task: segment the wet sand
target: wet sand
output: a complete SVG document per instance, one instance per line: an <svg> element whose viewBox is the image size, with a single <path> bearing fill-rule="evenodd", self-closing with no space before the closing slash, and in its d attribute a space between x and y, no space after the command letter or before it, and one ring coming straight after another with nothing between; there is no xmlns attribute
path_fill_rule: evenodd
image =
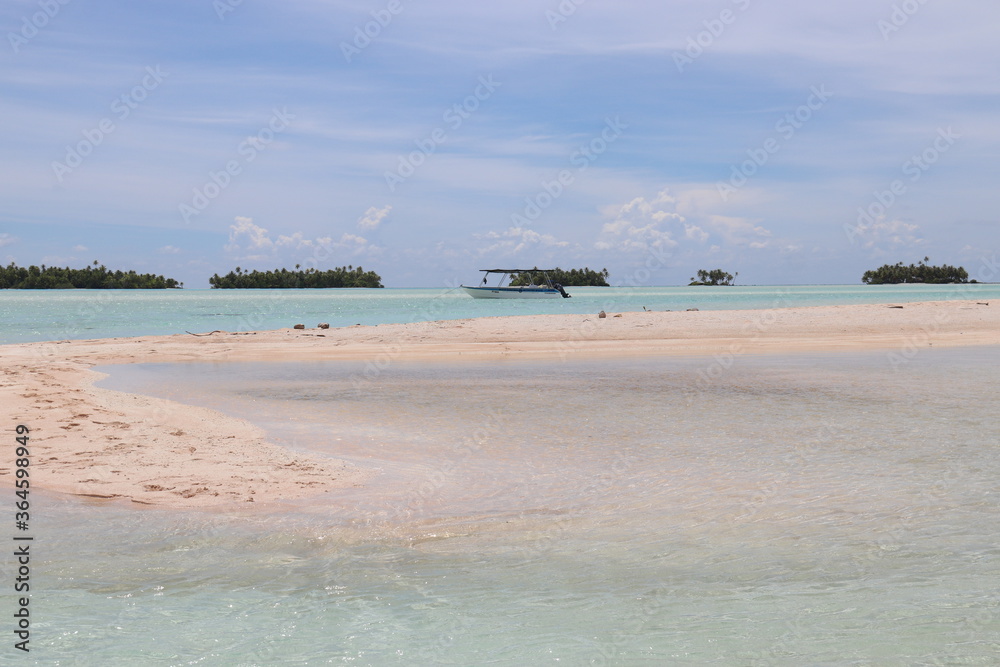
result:
<svg viewBox="0 0 1000 667"><path fill-rule="evenodd" d="M186 361L257 361L362 360L376 370L397 361L426 360L458 361L509 358L580 359L620 356L779 354L801 352L886 350L887 367L904 362L926 347L1000 345L1000 306L965 300L887 305L862 305L741 311L649 312L532 316L319 329L147 337L37 343L0 346L4 369L0 394L12 444L16 424L30 428L31 488L146 505L191 508L299 499L366 483L372 473L340 460L291 451L267 441L262 430L248 422L208 410L159 399L104 390L92 385L101 375L90 369L97 365ZM14 461L12 455L0 460L0 486L13 486Z"/></svg>

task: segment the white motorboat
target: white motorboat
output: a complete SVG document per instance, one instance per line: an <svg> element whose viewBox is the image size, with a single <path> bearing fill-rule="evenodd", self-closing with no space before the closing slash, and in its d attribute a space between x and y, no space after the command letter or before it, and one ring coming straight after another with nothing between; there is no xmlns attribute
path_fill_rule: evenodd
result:
<svg viewBox="0 0 1000 667"><path fill-rule="evenodd" d="M491 298L495 299L516 298L569 298L570 296L561 285L550 280L545 270L533 269L488 269L479 271L485 273L481 284L474 287L460 285L472 298ZM543 283L518 286L504 284L511 274L527 274L532 276L532 283L536 282L536 276L541 274ZM499 274L500 278L495 286L488 285L491 274Z"/></svg>

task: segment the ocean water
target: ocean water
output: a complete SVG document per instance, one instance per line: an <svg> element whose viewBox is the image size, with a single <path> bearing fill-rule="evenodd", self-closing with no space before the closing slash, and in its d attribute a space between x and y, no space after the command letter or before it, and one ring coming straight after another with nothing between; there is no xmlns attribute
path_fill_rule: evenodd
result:
<svg viewBox="0 0 1000 667"><path fill-rule="evenodd" d="M299 322L311 327L323 321L334 327L507 315L614 312L650 310L717 309L754 309L780 307L961 299L1000 300L1000 284L970 285L655 287L570 288L571 299L533 300L476 300L457 289L197 290L0 290L0 344L23 342L176 334L188 331L199 333L215 330L242 331L287 328Z"/></svg>
<svg viewBox="0 0 1000 667"><path fill-rule="evenodd" d="M994 665L1000 655L1000 430L996 348L923 350L906 364L891 364L886 353L740 357L730 364L707 358L549 362L500 361L449 366L395 363L367 380L359 363L214 363L109 367L102 385L211 406L253 420L288 447L342 457L378 471L369 485L305 501L222 511L166 512L53 496L37 497L32 655L17 664L60 665Z"/></svg>

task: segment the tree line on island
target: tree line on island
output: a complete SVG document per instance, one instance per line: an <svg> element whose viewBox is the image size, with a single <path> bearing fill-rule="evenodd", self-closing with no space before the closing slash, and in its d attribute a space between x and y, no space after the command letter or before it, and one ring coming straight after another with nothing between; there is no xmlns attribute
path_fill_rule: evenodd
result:
<svg viewBox="0 0 1000 667"><path fill-rule="evenodd" d="M941 284L954 283L965 283L969 282L967 271L962 267L954 267L949 265L935 266L928 265L929 257L924 257L923 261L905 266L900 262L894 265L887 264L873 270L866 271L862 277L862 283L870 285L913 283Z"/></svg>
<svg viewBox="0 0 1000 667"><path fill-rule="evenodd" d="M112 271L96 262L82 269L40 266L19 267L13 261L7 267L0 267L0 289L159 289L182 288L184 283L159 275L138 273L134 271ZM284 268L266 271L244 271L240 266L223 276L215 274L209 279L210 286L217 289L342 288L383 288L381 277L373 271L365 271L362 267L346 266L323 271L313 268L303 270L296 264L294 272ZM910 283L942 284L971 282L965 269L948 265L934 266L927 264L930 258L926 257L915 265L887 264L863 274L861 283L871 285ZM566 270L558 268L545 272L551 281L566 286L608 286L609 270L596 271L588 268ZM690 280L689 286L732 286L739 273L731 274L721 269L700 270ZM545 283L545 276L537 270L512 274L510 285L517 286Z"/></svg>
<svg viewBox="0 0 1000 667"><path fill-rule="evenodd" d="M929 257L924 257L923 261L905 266L901 261L894 265L887 264L875 269L866 271L862 277L862 283L870 285L912 283L940 284L976 282L975 280L969 281L967 271L962 267L955 267L950 265L934 266L927 264ZM699 269L696 278L692 277L688 286L715 285L732 285L735 279L734 275L719 269L710 270Z"/></svg>
<svg viewBox="0 0 1000 667"><path fill-rule="evenodd" d="M132 270L126 272L112 271L96 261L83 269L40 266L18 267L13 262L0 270L0 289L162 289L183 287L183 283L161 275L147 274L139 274Z"/></svg>
<svg viewBox="0 0 1000 667"><path fill-rule="evenodd" d="M689 286L715 286L720 285L727 286L731 286L735 280L734 275L719 269L710 270L699 269L697 272L697 278L690 278ZM736 272L737 277L740 272Z"/></svg>
<svg viewBox="0 0 1000 667"><path fill-rule="evenodd" d="M553 282L567 287L572 286L610 286L607 280L610 274L606 268L599 271L590 270L589 268L564 270L558 267L552 270L546 270L544 275L535 267L534 271L511 275L511 286L541 285L545 283L545 274Z"/></svg>
<svg viewBox="0 0 1000 667"><path fill-rule="evenodd" d="M322 271L312 268L302 271L300 265L296 265L296 271L290 271L284 268L271 271L244 271L239 267L224 276L214 275L208 280L212 288L226 289L241 288L265 289L288 288L294 289L303 288L383 288L380 275L372 271L366 271L361 267L348 266Z"/></svg>

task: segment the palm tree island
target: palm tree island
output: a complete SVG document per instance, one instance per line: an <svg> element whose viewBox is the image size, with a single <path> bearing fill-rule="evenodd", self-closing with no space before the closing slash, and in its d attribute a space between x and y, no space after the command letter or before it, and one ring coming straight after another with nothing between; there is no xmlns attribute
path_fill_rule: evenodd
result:
<svg viewBox="0 0 1000 667"><path fill-rule="evenodd" d="M564 286L609 286L607 280L609 273L606 267L599 272L586 268L565 270L557 267L555 269L545 272L553 283L558 283ZM510 286L542 285L546 279L535 266L535 273L512 274Z"/></svg>
<svg viewBox="0 0 1000 667"><path fill-rule="evenodd" d="M239 266L222 277L215 273L208 281L213 289L266 289L287 288L291 289L310 288L383 288L380 276L371 270L367 272L361 267L348 266L322 271L312 268L302 271L297 263L293 272L284 268L266 271L245 271Z"/></svg>
<svg viewBox="0 0 1000 667"><path fill-rule="evenodd" d="M174 279L152 274L139 274L132 270L127 272L110 270L95 260L93 264L81 269L39 266L20 267L12 262L7 266L0 269L0 289L166 289L183 287L183 284Z"/></svg>
<svg viewBox="0 0 1000 667"><path fill-rule="evenodd" d="M697 273L697 280L693 276L690 280L689 286L732 286L734 279L734 275L727 272L721 269L716 269L708 271L700 268ZM736 272L736 276L738 276L738 272Z"/></svg>
<svg viewBox="0 0 1000 667"><path fill-rule="evenodd" d="M964 268L947 265L937 266L928 265L929 257L925 256L923 260L914 265L905 266L900 262L894 265L884 265L876 269L867 271L862 275L862 283L870 285L911 283L944 284L951 283L968 283L968 273Z"/></svg>

